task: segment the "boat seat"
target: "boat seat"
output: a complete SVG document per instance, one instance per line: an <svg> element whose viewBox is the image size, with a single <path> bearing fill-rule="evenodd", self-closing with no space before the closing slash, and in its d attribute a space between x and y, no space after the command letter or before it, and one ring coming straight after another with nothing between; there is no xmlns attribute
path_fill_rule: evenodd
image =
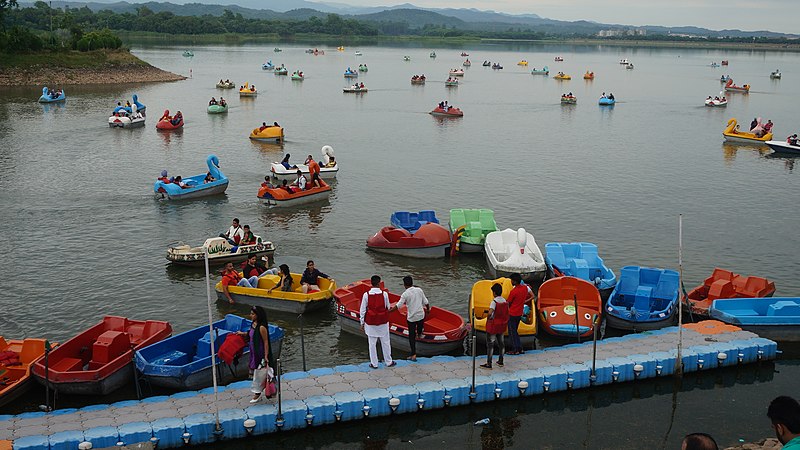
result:
<svg viewBox="0 0 800 450"><path fill-rule="evenodd" d="M752 309L748 309L744 308L746 309L737 309L724 311L730 315L735 316L759 316L759 313Z"/></svg>
<svg viewBox="0 0 800 450"><path fill-rule="evenodd" d="M50 369L56 372L62 372L79 371L83 369L83 364L81 359L77 358L63 358L54 364L50 366Z"/></svg>
<svg viewBox="0 0 800 450"><path fill-rule="evenodd" d="M452 328L452 324L440 318L429 318L424 321L423 334L427 331L428 332L440 332L445 331Z"/></svg>
<svg viewBox="0 0 800 450"><path fill-rule="evenodd" d="M211 356L211 345L210 332L206 332L202 338L198 340L196 353L193 360L196 360ZM218 351L221 344L224 340L226 335L231 332L229 330L215 329L216 333L215 340L215 345L216 349L215 352Z"/></svg>
<svg viewBox="0 0 800 450"><path fill-rule="evenodd" d="M733 283L731 281L723 279L718 279L709 286L707 297L711 300L722 298L731 298L735 296L735 291Z"/></svg>
<svg viewBox="0 0 800 450"><path fill-rule="evenodd" d="M464 231L464 235L472 237L480 237L482 234L482 225L480 221L471 221L467 223L467 227Z"/></svg>
<svg viewBox="0 0 800 450"><path fill-rule="evenodd" d="M652 288L644 286L639 286L636 291L633 306L637 311L647 311L651 310L651 306Z"/></svg>
<svg viewBox="0 0 800 450"><path fill-rule="evenodd" d="M569 264L569 268L573 276L585 280L590 280L589 275L589 267L587 261L584 259L572 259Z"/></svg>
<svg viewBox="0 0 800 450"><path fill-rule="evenodd" d="M782 300L768 306L767 311L767 316L800 316L800 304L793 301Z"/></svg>
<svg viewBox="0 0 800 450"><path fill-rule="evenodd" d="M90 370L94 370L104 365L109 363L126 352L130 350L130 341L129 336L126 332L109 330L102 333L93 344L92 349L92 357L89 364Z"/></svg>
<svg viewBox="0 0 800 450"><path fill-rule="evenodd" d="M153 359L151 363L155 365L162 365L181 366L187 364L189 361L188 355L181 351L177 350L173 350L158 357Z"/></svg>

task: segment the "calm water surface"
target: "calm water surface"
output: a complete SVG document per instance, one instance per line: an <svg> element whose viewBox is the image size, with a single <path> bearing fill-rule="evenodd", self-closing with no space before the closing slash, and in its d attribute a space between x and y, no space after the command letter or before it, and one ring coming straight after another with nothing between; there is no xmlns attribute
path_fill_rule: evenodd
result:
<svg viewBox="0 0 800 450"><path fill-rule="evenodd" d="M66 105L38 105L39 88L0 90L0 223L7 239L4 311L0 331L8 337L41 336L63 341L108 314L170 321L177 333L207 321L203 271L168 266L163 254L176 241L198 244L225 229L234 216L277 245L276 259L299 272L308 258L342 284L380 273L390 288L400 292L402 275L412 274L434 304L465 314L471 284L487 275L483 257L419 261L365 252L364 240L387 223L392 210L435 209L444 223L450 208L493 208L500 228L525 227L539 242L582 240L597 243L608 265L616 270L627 264L677 268L677 214L684 214L684 272L687 287L699 283L717 266L773 278L782 297L800 294L795 264L800 243L791 231L800 227L795 159L771 156L768 148L723 144L721 132L730 116L747 125L756 116L773 119L777 139L798 131L795 102L800 92L800 59L795 53L509 45L469 47L471 63L459 88L445 88L448 69L462 66L461 49L362 47L363 57L326 48L326 56L305 55L305 46L282 45L283 53L272 53L273 45L193 48L194 58L182 58L182 48L134 48L134 53L154 65L192 78L169 84L67 87ZM656 394L640 396L627 387L433 414L304 432L302 443L309 446L369 444L367 434L380 433L378 447L467 442L470 447L525 446L545 428L575 427L574 442L554 439L542 446L599 448L636 447L640 435L647 435L645 447L676 446L682 435L697 428L726 434L727 441L765 436L770 430L762 418L768 399L796 388L797 361L793 356L773 369L741 369L753 381L737 384L738 375L700 377L712 390L686 382L674 397L671 382L647 384ZM295 163L308 154L318 156L322 145L332 145L342 168L329 202L293 209L270 209L260 204L255 194L270 164L290 152ZM305 317L308 368L365 360L365 341L340 332L332 309ZM186 176L204 171L207 154L216 153L231 183L225 196L190 202L155 201L151 186L161 169ZM141 130L111 130L106 121L112 106L135 93L148 108L148 125ZM271 320L288 329L283 358L287 370L301 370L298 320L294 315L271 314ZM730 94L728 108L704 108L703 99L720 91L722 73L753 87L750 95ZM287 129L285 145L249 142L248 132L262 122L277 121ZM366 95L342 94L344 69L363 63L370 67L360 78L370 90ZM165 108L184 112L186 127L177 133L156 133L155 122ZM257 99L239 99L235 90L216 90L213 85L221 78L257 84ZM306 81L296 82L260 69L266 59L305 71ZM465 110L463 119L441 120L426 114L442 99ZM207 101L225 95L231 106L228 115L207 115ZM574 80L563 82L529 72L544 65L571 74ZM35 409L44 393L36 390L12 412ZM214 316L246 312L246 307L214 303ZM596 105L601 92L613 92L619 103L611 109ZM474 417L499 417L485 430L467 426ZM578 97L578 105L560 106L559 95L570 90ZM677 429L666 431L672 403L677 402ZM410 86L409 77L424 73L429 79L425 86ZM503 64L501 72L480 66L484 59ZM730 60L730 67L710 68L710 61ZM769 80L769 73L780 67L784 80ZM617 62L628 57L637 69L627 70ZM581 79L586 69L596 73L594 82ZM87 400L63 398L60 406ZM753 405L752 412L733 403ZM340 444L329 444L333 432Z"/></svg>

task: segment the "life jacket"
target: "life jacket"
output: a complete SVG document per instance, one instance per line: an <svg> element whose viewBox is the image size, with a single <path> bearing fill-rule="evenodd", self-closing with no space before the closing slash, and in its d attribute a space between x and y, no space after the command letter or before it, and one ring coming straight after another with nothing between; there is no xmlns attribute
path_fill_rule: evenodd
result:
<svg viewBox="0 0 800 450"><path fill-rule="evenodd" d="M230 333L226 335L225 339L219 348L218 357L227 364L232 364L238 357L242 355L244 349L247 345L243 337L234 333Z"/></svg>
<svg viewBox="0 0 800 450"><path fill-rule="evenodd" d="M509 319L509 309L508 302L504 302L502 303L496 303L493 318L487 320L485 328L487 334L503 334L506 332Z"/></svg>
<svg viewBox="0 0 800 450"><path fill-rule="evenodd" d="M365 323L369 325L380 325L387 324L389 317L388 310L385 305L384 292L379 293L368 293L368 301L367 310L365 316Z"/></svg>

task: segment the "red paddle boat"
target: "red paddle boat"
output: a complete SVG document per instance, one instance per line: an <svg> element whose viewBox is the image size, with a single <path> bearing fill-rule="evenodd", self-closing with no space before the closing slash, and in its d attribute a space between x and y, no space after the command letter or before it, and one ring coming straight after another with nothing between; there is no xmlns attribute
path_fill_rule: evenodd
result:
<svg viewBox="0 0 800 450"><path fill-rule="evenodd" d="M159 130L174 130L183 127L184 123L183 117L181 112L179 111L173 116L169 115L169 110L165 110L162 116L156 124L156 128Z"/></svg>
<svg viewBox="0 0 800 450"><path fill-rule="evenodd" d="M416 342L417 356L430 356L444 354L454 350L462 348L462 342L467 333L466 325L462 317L455 313L432 305L430 311L425 318L422 336L417 337ZM360 326L360 318L359 314L362 297L371 287L371 280L362 280L338 289L334 292L337 316L342 330L360 336L365 336ZM399 310L393 311L389 314L390 336L391 347L402 351L410 352L406 315L406 307L402 306ZM400 296L385 290L383 281L379 287L388 293L390 304L399 302Z"/></svg>
<svg viewBox="0 0 800 450"><path fill-rule="evenodd" d="M575 277L565 276L551 279L540 285L538 296L538 305L541 319L540 326L549 334L559 337L592 337L594 326L599 323L602 312L602 301L598 289L590 282Z"/></svg>
<svg viewBox="0 0 800 450"><path fill-rule="evenodd" d="M448 255L451 242L451 235L448 229L436 223L423 224L414 234L405 229L391 226L384 227L378 232L369 238L366 243L368 248L375 251L397 255L419 258L440 258Z"/></svg>
<svg viewBox="0 0 800 450"><path fill-rule="evenodd" d="M450 106L445 108L438 106L429 113L434 116L451 117L463 117L463 112L458 108Z"/></svg>
<svg viewBox="0 0 800 450"><path fill-rule="evenodd" d="M47 383L53 389L60 393L72 395L105 395L127 384L133 376L133 355L135 351L170 336L173 330L168 322L130 320L124 317L106 316L102 321L77 335L55 349L49 355L48 360L47 375L44 359L38 360L33 366L33 376L42 384Z"/></svg>
<svg viewBox="0 0 800 450"><path fill-rule="evenodd" d="M750 276L743 276L724 269L715 268L711 276L705 279L702 285L696 287L689 292L687 296L688 304L691 308L692 313L702 316L708 316L710 306L715 299L772 297L776 289L774 282L762 277Z"/></svg>

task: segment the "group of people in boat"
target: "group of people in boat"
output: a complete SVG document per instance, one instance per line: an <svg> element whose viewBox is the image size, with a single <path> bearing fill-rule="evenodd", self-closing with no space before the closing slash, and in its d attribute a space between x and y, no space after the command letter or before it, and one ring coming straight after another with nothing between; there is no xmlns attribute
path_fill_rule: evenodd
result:
<svg viewBox="0 0 800 450"><path fill-rule="evenodd" d="M47 88L46 95L53 99L60 97L62 95L63 91L62 89L52 90L54 89Z"/></svg>
<svg viewBox="0 0 800 450"><path fill-rule="evenodd" d="M251 92L255 92L256 90L256 86L253 84L252 84L248 87ZM244 87L246 86L241 85L239 90L242 91L248 90Z"/></svg>
<svg viewBox="0 0 800 450"><path fill-rule="evenodd" d="M347 67L346 71L344 72L347 74L353 74L357 73L355 71L350 68L352 67Z"/></svg>
<svg viewBox="0 0 800 450"><path fill-rule="evenodd" d="M761 138L765 136L770 133L774 125L770 118L767 122L763 125L760 117L757 118L754 118L750 125L750 133L753 133L756 137Z"/></svg>
<svg viewBox="0 0 800 450"><path fill-rule="evenodd" d="M365 89L365 86L363 82L359 83L356 83L350 87L353 89Z"/></svg>
<svg viewBox="0 0 800 450"><path fill-rule="evenodd" d="M293 76L298 76L302 78L304 75L303 71L298 70L293 73Z"/></svg>
<svg viewBox="0 0 800 450"><path fill-rule="evenodd" d="M727 101L726 97L724 96L720 97L718 96L714 96L712 100L712 96L708 96L706 100L708 101L711 100L719 102L723 102Z"/></svg>
<svg viewBox="0 0 800 450"><path fill-rule="evenodd" d="M208 104L210 106L214 105L218 105L224 107L228 106L227 105L227 101L222 97L220 97L219 101L214 98L216 97L212 97Z"/></svg>
<svg viewBox="0 0 800 450"><path fill-rule="evenodd" d="M218 84L223 85L233 85L233 83L228 79L227 78L224 82L221 78L218 83Z"/></svg>
<svg viewBox="0 0 800 450"><path fill-rule="evenodd" d="M572 94L574 93L570 92L565 94L562 93L562 97L561 95L562 100L571 100L577 98Z"/></svg>
<svg viewBox="0 0 800 450"><path fill-rule="evenodd" d="M185 189L190 188L195 186L190 185L183 180L182 176L168 177L168 172L166 169L161 171L160 176L156 179L166 184L170 184L170 183L178 185L180 188ZM216 178L208 171L204 178L203 183L205 184L210 183L216 181Z"/></svg>
<svg viewBox="0 0 800 450"><path fill-rule="evenodd" d="M438 108L445 112L448 112L450 108L454 108L450 104L449 106L448 101L443 101L438 104Z"/></svg>
<svg viewBox="0 0 800 450"><path fill-rule="evenodd" d="M266 122L262 122L262 125L258 128L259 132L262 132L268 128L273 127L279 127L281 126L277 123L279 122L274 121L272 125L267 125Z"/></svg>
<svg viewBox="0 0 800 450"><path fill-rule="evenodd" d="M601 96L601 98L606 98L610 100L615 100L615 98L613 95L613 93L609 93L607 96L605 92L603 92Z"/></svg>
<svg viewBox="0 0 800 450"><path fill-rule="evenodd" d="M291 155L287 153L284 157L280 164L288 170L294 169L298 169L297 165L292 165L289 161ZM321 167L330 168L335 167L336 165L335 156L329 156L329 161ZM313 157L309 154L305 164L308 164L308 159L313 160Z"/></svg>
<svg viewBox="0 0 800 450"><path fill-rule="evenodd" d="M178 125L183 119L182 113L181 111L177 111L173 116L168 115L168 111L158 120L161 121L167 120L173 125Z"/></svg>
<svg viewBox="0 0 800 450"><path fill-rule="evenodd" d="M143 112L138 110L135 104L132 105L130 101L126 101L124 106L120 100L112 115L116 117L128 117L132 119L136 119L145 117Z"/></svg>
<svg viewBox="0 0 800 450"><path fill-rule="evenodd" d="M420 75L413 75L411 79L413 81L425 81L426 78L424 74Z"/></svg>
<svg viewBox="0 0 800 450"><path fill-rule="evenodd" d="M446 83L458 83L458 79L454 77L448 77L448 80L447 78Z"/></svg>

